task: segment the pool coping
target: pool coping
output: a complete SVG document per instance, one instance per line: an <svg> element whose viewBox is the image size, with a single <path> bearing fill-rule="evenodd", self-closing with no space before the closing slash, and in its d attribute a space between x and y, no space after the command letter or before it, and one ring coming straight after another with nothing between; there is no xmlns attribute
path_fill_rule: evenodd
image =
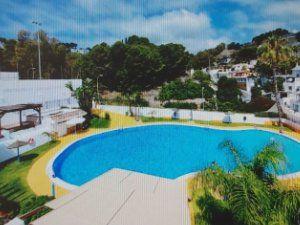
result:
<svg viewBox="0 0 300 225"><path fill-rule="evenodd" d="M155 123L150 123L132 126L116 128L114 129L110 129L96 133L94 133L84 137L71 142L59 151L51 158L47 164L46 169L46 173L50 180L53 185L57 185L64 188L68 190L74 190L82 185L77 185L71 184L55 176L53 169L53 164L57 157L69 147L75 143L84 139L97 135L116 131L141 127L160 125L175 125L206 128L217 130L229 130L234 131L253 130L257 130L264 131L276 134L281 135L294 141L300 144L300 140L290 136L290 135L278 132L267 128L258 127L252 126L254 127L246 127L247 126L245 123L245 127L219 127L215 126L199 124L190 124L175 122L153 122ZM291 173L283 175L277 175L278 179L289 179L296 178L300 177L300 170L299 172ZM195 176L199 172L190 172L192 173L185 174L173 180L187 179ZM102 175L102 174L92 179L92 180ZM111 168L114 169L119 169L117 168Z"/></svg>

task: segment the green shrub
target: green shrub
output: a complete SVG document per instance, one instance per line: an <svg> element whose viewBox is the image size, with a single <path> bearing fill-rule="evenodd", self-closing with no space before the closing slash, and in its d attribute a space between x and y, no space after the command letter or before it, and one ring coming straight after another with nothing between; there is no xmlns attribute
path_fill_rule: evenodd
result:
<svg viewBox="0 0 300 225"><path fill-rule="evenodd" d="M206 193L198 199L197 202L198 207L202 209L202 213L197 215L196 216L195 221L196 225L198 225L208 223L211 225L236 225L238 224L234 221L234 217L233 214L230 210L229 206L226 201L219 200L215 198L210 194Z"/></svg>
<svg viewBox="0 0 300 225"><path fill-rule="evenodd" d="M35 196L37 197L33 197L22 204L21 207L20 214L24 214L29 212L39 207L44 205L47 202L53 199L53 197L45 196Z"/></svg>
<svg viewBox="0 0 300 225"><path fill-rule="evenodd" d="M262 117L277 118L279 116L278 113L274 112L259 112L254 114L256 115L254 116L258 117Z"/></svg>
<svg viewBox="0 0 300 225"><path fill-rule="evenodd" d="M105 114L104 118L98 117L99 116L94 116L90 121L89 127L92 128L108 128L110 124L110 118L109 114Z"/></svg>
<svg viewBox="0 0 300 225"><path fill-rule="evenodd" d="M109 113L106 112L105 115L105 117L103 117L107 120L110 120L110 116Z"/></svg>
<svg viewBox="0 0 300 225"><path fill-rule="evenodd" d="M17 215L20 209L20 207L18 203L14 201L8 199L2 196L0 196L0 212L3 212L9 214L9 216L13 217Z"/></svg>
<svg viewBox="0 0 300 225"><path fill-rule="evenodd" d="M182 81L178 79L170 82L170 83L163 85L161 89L159 94L159 98L161 101L176 100L194 99L202 96L206 99L213 97L214 93L214 91L209 85L210 81L205 80L207 78L203 77L199 77L198 75L197 79L202 81L204 82L198 83L191 79L185 80L187 81ZM205 81L203 81L204 78ZM202 92L203 89L203 94Z"/></svg>
<svg viewBox="0 0 300 225"><path fill-rule="evenodd" d="M262 96L258 96L260 97L257 97L250 102L246 104L245 105L245 111L248 112L262 112L267 110L271 108L271 107L276 103L268 98Z"/></svg>
<svg viewBox="0 0 300 225"><path fill-rule="evenodd" d="M197 105L195 103L179 102L168 102L164 104L165 109L166 108L170 108L185 109L197 109Z"/></svg>

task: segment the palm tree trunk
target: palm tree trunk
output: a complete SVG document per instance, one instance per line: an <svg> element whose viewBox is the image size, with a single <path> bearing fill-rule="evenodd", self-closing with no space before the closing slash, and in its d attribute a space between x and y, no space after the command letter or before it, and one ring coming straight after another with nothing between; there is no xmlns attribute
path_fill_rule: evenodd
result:
<svg viewBox="0 0 300 225"><path fill-rule="evenodd" d="M283 112L282 109L280 102L280 98L279 94L280 94L278 90L278 86L276 74L276 70L274 70L273 73L274 73L274 77L275 91L275 99L278 112L278 119L280 120L278 120L280 128L280 132L281 132L283 128L282 123Z"/></svg>

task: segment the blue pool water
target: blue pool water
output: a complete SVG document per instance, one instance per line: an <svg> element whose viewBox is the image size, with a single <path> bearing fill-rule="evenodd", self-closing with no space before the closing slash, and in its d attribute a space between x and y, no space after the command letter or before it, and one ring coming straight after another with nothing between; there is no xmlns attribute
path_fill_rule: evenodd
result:
<svg viewBox="0 0 300 225"><path fill-rule="evenodd" d="M108 132L88 137L78 141L71 145L60 154L55 160L53 164L53 170L56 176L65 181L71 184L80 185L100 175L113 168L119 168L172 179L176 178L183 175L201 170L215 161L226 169L230 169L234 167L233 162L227 154L225 150L220 149L219 144L227 140L231 140L237 148L241 149L246 157L251 157L264 146L272 141L278 142L281 146L288 159L288 163L287 170L281 173L291 173L300 171L300 144L297 142L284 136L269 132L256 130L245 130L239 131L219 130L189 126L175 125L151 125Z"/></svg>

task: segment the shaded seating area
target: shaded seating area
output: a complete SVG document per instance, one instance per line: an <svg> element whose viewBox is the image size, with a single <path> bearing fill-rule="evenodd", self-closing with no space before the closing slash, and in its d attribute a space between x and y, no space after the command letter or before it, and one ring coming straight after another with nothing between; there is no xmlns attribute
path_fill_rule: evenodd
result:
<svg viewBox="0 0 300 225"><path fill-rule="evenodd" d="M41 110L42 104L16 104L18 105L1 106L0 109L0 138L2 137L1 132L3 130L7 130L11 132L14 132L20 130L27 129L33 127L34 127L38 124L41 124ZM19 114L19 123L14 123L5 125L1 125L1 121L4 115L8 113L15 113L18 112ZM22 119L22 112L26 110L33 110L37 112L38 116L31 115L27 116L27 118L24 122Z"/></svg>
<svg viewBox="0 0 300 225"><path fill-rule="evenodd" d="M52 123L52 129L59 137L68 134L76 132L78 130L82 129L82 124L83 124L85 120L84 116L88 113L80 109L64 109L59 112L55 114L50 115L51 121L52 119L51 125Z"/></svg>

